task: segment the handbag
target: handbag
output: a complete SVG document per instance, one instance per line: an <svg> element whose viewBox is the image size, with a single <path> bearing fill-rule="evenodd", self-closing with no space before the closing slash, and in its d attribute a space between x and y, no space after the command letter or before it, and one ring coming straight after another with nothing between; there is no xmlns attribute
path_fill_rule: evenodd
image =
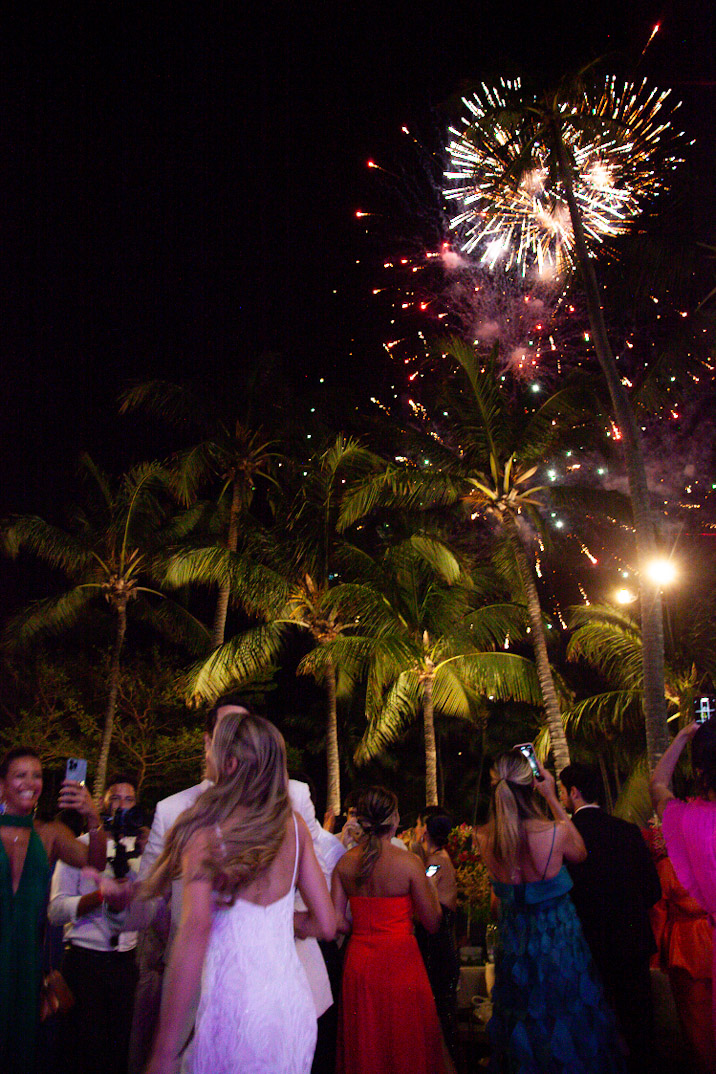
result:
<svg viewBox="0 0 716 1074"><path fill-rule="evenodd" d="M75 1000L73 993L59 970L50 970L44 977L40 991L40 1017L41 1023L53 1015L66 1013L74 1006Z"/></svg>

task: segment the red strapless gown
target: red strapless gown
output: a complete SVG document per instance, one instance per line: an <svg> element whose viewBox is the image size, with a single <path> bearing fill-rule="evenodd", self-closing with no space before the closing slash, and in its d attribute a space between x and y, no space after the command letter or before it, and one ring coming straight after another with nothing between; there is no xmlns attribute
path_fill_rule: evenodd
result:
<svg viewBox="0 0 716 1074"><path fill-rule="evenodd" d="M339 1019L337 1074L444 1074L441 1031L426 971L413 932L413 908L410 896L390 897L350 897L353 928L345 959Z"/></svg>

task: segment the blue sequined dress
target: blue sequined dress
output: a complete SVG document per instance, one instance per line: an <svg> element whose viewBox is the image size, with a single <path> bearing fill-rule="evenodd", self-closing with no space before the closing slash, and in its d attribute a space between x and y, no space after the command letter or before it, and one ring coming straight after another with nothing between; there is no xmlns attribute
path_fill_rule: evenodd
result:
<svg viewBox="0 0 716 1074"><path fill-rule="evenodd" d="M604 998L580 924L569 895L573 883L564 865L551 879L513 885L493 880L492 886L501 903L492 1017L488 1027L492 1052L491 1071L508 1074L621 1074L625 1069L613 1015Z"/></svg>

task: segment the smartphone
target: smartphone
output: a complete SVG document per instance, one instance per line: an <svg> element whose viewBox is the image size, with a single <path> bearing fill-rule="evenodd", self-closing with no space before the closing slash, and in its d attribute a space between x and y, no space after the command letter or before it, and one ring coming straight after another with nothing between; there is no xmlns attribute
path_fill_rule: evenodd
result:
<svg viewBox="0 0 716 1074"><path fill-rule="evenodd" d="M441 864L433 864L426 867L426 876L429 878L435 876L441 867Z"/></svg>
<svg viewBox="0 0 716 1074"><path fill-rule="evenodd" d="M87 773L87 763L86 759L70 758L66 761L65 780L73 780L83 785L85 785Z"/></svg>
<svg viewBox="0 0 716 1074"><path fill-rule="evenodd" d="M716 698L709 696L700 696L694 700L694 714L695 722L702 724L709 720L712 716L716 715Z"/></svg>
<svg viewBox="0 0 716 1074"><path fill-rule="evenodd" d="M541 781L544 779L540 772L534 747L532 743L523 743L513 747L519 751L525 756L529 763L536 780Z"/></svg>

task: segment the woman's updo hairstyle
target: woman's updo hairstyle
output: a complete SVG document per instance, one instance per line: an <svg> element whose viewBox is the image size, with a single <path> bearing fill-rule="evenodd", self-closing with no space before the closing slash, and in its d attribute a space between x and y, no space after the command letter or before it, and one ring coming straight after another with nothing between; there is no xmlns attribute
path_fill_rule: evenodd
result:
<svg viewBox="0 0 716 1074"><path fill-rule="evenodd" d="M512 866L518 859L524 839L523 820L544 816L534 799L534 776L529 762L521 752L515 749L499 757L491 770L492 794L490 807L494 840L492 849L495 859L502 864Z"/></svg>
<svg viewBox="0 0 716 1074"><path fill-rule="evenodd" d="M369 879L380 853L381 839L394 824L398 809L397 797L390 791L380 786L374 786L363 792L357 802L357 821L362 831L365 840L362 845L362 854L361 863L356 876L356 882L359 886Z"/></svg>
<svg viewBox="0 0 716 1074"><path fill-rule="evenodd" d="M711 718L704 723L695 734L692 743L692 763L698 790L700 795L707 797L710 791L716 792L716 718Z"/></svg>

